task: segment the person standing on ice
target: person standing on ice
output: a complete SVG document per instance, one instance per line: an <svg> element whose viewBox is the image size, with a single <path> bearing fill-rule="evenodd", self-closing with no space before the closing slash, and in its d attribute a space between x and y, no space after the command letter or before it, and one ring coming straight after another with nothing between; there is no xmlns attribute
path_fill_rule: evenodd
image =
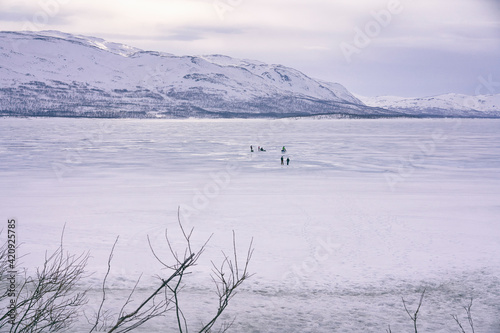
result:
<svg viewBox="0 0 500 333"><path fill-rule="evenodd" d="M287 161L287 166L288 166L290 162L290 158L288 157L287 156L286 163Z"/></svg>
<svg viewBox="0 0 500 333"><path fill-rule="evenodd" d="M250 146L251 152L253 152L253 146L252 145Z"/></svg>
<svg viewBox="0 0 500 333"><path fill-rule="evenodd" d="M284 158L285 157L281 156L281 165L284 165Z"/></svg>

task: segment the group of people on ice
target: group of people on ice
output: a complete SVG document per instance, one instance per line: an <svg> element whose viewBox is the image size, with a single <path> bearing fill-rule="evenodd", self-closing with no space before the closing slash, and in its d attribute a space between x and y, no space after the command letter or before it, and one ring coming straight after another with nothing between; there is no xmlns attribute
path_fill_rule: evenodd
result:
<svg viewBox="0 0 500 333"><path fill-rule="evenodd" d="M281 153L284 154L287 152L286 148L284 145L281 150ZM281 157L281 165L284 165L285 161L284 156L283 154ZM257 151L260 151L265 152L266 150L262 147L258 146ZM286 165L289 165L290 163L290 159L287 155L286 160ZM255 152L254 151L253 145L250 145L250 148L251 152Z"/></svg>
<svg viewBox="0 0 500 333"><path fill-rule="evenodd" d="M284 154L285 154L287 150L286 149L284 145L281 150L281 153ZM287 155L286 162L287 166L288 166L290 162L290 159ZM282 154L281 159L281 165L284 165L284 157Z"/></svg>
<svg viewBox="0 0 500 333"><path fill-rule="evenodd" d="M266 150L262 147L258 146L258 147L257 151L261 151L265 152ZM251 152L254 152L253 146L252 145L250 146Z"/></svg>
<svg viewBox="0 0 500 333"><path fill-rule="evenodd" d="M290 158L288 156L286 159L286 163L288 166L290 162ZM281 165L284 165L284 157L282 154L281 159Z"/></svg>

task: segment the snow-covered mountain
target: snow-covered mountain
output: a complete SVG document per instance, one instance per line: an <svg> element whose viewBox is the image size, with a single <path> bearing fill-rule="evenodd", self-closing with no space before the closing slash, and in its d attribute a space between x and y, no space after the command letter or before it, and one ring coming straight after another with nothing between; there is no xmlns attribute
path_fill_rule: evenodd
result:
<svg viewBox="0 0 500 333"><path fill-rule="evenodd" d="M392 96L370 97L359 97L366 105L383 108L411 115L420 116L450 116L473 117L500 117L500 94L494 95L478 95L474 96L450 93L441 95L421 98L408 98Z"/></svg>
<svg viewBox="0 0 500 333"><path fill-rule="evenodd" d="M221 55L193 56L178 56L166 53L147 51L121 44L109 42L99 38L69 34L56 31L37 32L0 32L0 115L20 115L114 117L269 117L322 115L338 117L351 116L361 117L396 116L463 116L484 117L500 115L498 97L478 96L472 103L470 97L452 94L421 99L381 98L360 100L339 83L325 82L311 78L297 70L280 65L272 65L257 61L237 59Z"/></svg>
<svg viewBox="0 0 500 333"><path fill-rule="evenodd" d="M101 116L107 117L124 116L147 117L184 117L188 116L211 117L244 117L330 114L367 115L393 115L393 112L378 108L367 107L338 83L328 83L313 79L294 69L279 65L271 65L256 61L236 59L221 55L197 56L176 56L172 54L146 51L92 37L79 36L53 31L38 32L0 32L0 112L5 115Z"/></svg>

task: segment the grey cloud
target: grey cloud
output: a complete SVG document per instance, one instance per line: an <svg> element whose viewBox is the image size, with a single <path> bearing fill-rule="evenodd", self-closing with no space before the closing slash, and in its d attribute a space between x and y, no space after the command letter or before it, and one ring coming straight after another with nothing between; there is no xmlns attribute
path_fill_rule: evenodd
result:
<svg viewBox="0 0 500 333"><path fill-rule="evenodd" d="M62 8L46 8L39 6L3 5L5 6L0 7L0 21L7 22L29 22L48 24L57 24L66 25L71 24L71 18L75 14L62 11Z"/></svg>
<svg viewBox="0 0 500 333"><path fill-rule="evenodd" d="M161 35L164 37L159 37L159 39L164 40L193 41L200 40L209 38L213 35L234 35L241 34L245 32L244 28L223 27L211 26L185 26L181 27L177 27L173 29L165 28L161 28Z"/></svg>
<svg viewBox="0 0 500 333"><path fill-rule="evenodd" d="M98 35L103 38L114 39L127 40L131 41L138 40L163 41L173 40L178 41L194 41L212 38L214 34L225 35L236 35L245 33L247 29L239 28L227 28L221 27L199 26L185 26L183 27L178 27L172 28L162 27L158 28L158 33L154 35L116 34L118 33L94 33L94 35Z"/></svg>
<svg viewBox="0 0 500 333"><path fill-rule="evenodd" d="M4 11L0 12L0 21L11 22L16 22L25 21L28 17L26 13L22 11L16 10L12 10L6 12Z"/></svg>

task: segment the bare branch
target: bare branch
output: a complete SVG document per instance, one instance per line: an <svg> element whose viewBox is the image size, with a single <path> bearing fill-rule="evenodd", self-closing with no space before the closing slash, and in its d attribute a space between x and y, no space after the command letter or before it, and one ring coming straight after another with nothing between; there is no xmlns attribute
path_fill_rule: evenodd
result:
<svg viewBox="0 0 500 333"><path fill-rule="evenodd" d="M79 290L78 286L79 282L84 275L89 253L83 253L78 256L65 253L63 245L64 228L63 230L59 247L50 255L46 253L43 267L36 269L35 277L25 276L22 283L18 287L16 298L16 310L17 314L15 323L11 327L10 332L39 332L48 331L55 332L69 329L78 316L80 308L87 303L87 290ZM0 327L4 326L4 316L0 320Z"/></svg>
<svg viewBox="0 0 500 333"><path fill-rule="evenodd" d="M149 247L153 255L156 259L159 262L165 267L167 267L171 269L173 269L174 268L170 266L163 262L159 257L154 250L150 240L149 235L147 235L147 239L148 241ZM168 239L167 235L164 236ZM175 256L176 261L178 261L178 260ZM170 249L171 252L174 250ZM166 229L165 232L167 232ZM170 244L169 245L170 247Z"/></svg>
<svg viewBox="0 0 500 333"><path fill-rule="evenodd" d="M125 316L124 315L126 306L131 303L131 299L136 290L139 283L141 279L142 275L142 273L137 280L134 286L127 299L124 303L121 309L120 308L119 317Z"/></svg>
<svg viewBox="0 0 500 333"><path fill-rule="evenodd" d="M460 328L461 332L462 333L466 333L466 332L463 327L460 321L459 320L457 315L452 315L453 318Z"/></svg>
<svg viewBox="0 0 500 333"><path fill-rule="evenodd" d="M168 286L169 290L173 293L173 300L175 308L178 327L180 333L184 332L183 331L183 327L185 328L186 332L188 331L187 322L187 321L181 309L179 299L179 294L182 278L184 276L179 276L178 280L174 287L172 287Z"/></svg>
<svg viewBox="0 0 500 333"><path fill-rule="evenodd" d="M473 298L471 298L469 304L463 307L466 313L468 322L469 322L469 325L471 328L472 333L475 333L474 325L472 316L471 312L471 308L473 303ZM466 333L466 332L457 315L452 315L453 318L459 327L461 331L461 333Z"/></svg>
<svg viewBox="0 0 500 333"><path fill-rule="evenodd" d="M129 322L141 317L137 317L141 312L141 310L147 306L173 279L183 274L185 270L193 264L194 253L186 259L174 273L167 279L162 282L160 286L132 312L119 318L115 325L107 332L109 333L114 332ZM121 330L118 332L125 332L128 330ZM157 307L153 307L154 310Z"/></svg>
<svg viewBox="0 0 500 333"><path fill-rule="evenodd" d="M216 322L228 305L230 300L235 296L236 290L245 280L251 276L248 272L248 266L253 253L253 238L250 244L247 252L247 256L243 270L241 274L238 265L238 261L236 252L236 238L233 230L233 254L235 262L233 263L228 256L224 254L224 259L219 269L212 261L212 264L214 268L212 278L216 286L217 292L216 292L219 299L219 304L215 314L210 321L199 330L199 333L210 332ZM223 324L221 331L225 332L232 324Z"/></svg>
<svg viewBox="0 0 500 333"><path fill-rule="evenodd" d="M417 325L418 313L422 304L424 296L426 290L425 287L421 294L420 300L416 310L413 314L411 313L410 312L407 307L404 298L402 298L403 304L406 311L409 316L413 322L414 324L414 332L417 333Z"/></svg>
<svg viewBox="0 0 500 333"><path fill-rule="evenodd" d="M102 299L98 310L96 314L96 320L94 325L89 332L90 333L97 329L98 324L103 321L101 318L101 314L106 298L106 282L110 272L111 268L111 262L114 254L114 250L117 243L119 239L118 235L113 245L110 253L108 257L107 268L107 270L105 276L103 280L102 289Z"/></svg>
<svg viewBox="0 0 500 333"><path fill-rule="evenodd" d="M472 318L471 309L473 301L473 300L472 296L469 303L466 307L465 305L464 308L467 314L467 318L472 331L472 333L475 333L473 320Z"/></svg>

